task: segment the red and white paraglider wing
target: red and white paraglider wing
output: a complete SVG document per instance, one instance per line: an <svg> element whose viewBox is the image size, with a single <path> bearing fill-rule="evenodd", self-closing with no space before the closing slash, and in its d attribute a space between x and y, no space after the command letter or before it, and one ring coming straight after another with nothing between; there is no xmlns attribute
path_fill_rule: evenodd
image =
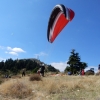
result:
<svg viewBox="0 0 100 100"><path fill-rule="evenodd" d="M64 7L66 6L62 5L56 5L52 12L49 20L47 34L47 38L50 43L52 43L58 35L62 30L68 23L68 22L72 20L74 16L74 12L70 9Z"/></svg>

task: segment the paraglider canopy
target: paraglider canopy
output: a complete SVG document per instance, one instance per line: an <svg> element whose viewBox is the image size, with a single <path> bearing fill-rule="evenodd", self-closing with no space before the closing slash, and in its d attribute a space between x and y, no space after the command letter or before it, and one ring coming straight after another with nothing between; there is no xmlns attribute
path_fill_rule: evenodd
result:
<svg viewBox="0 0 100 100"><path fill-rule="evenodd" d="M75 14L74 15L74 11L69 8L66 7L62 4L58 4L60 5L56 5L53 9L50 16L48 24L47 34L47 38L50 43L54 43L53 42L58 35L68 23L70 21L73 19Z"/></svg>

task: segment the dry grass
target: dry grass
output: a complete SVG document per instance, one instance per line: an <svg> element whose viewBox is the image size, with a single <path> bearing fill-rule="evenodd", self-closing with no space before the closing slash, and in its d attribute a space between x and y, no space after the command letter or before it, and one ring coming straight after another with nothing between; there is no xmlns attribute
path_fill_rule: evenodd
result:
<svg viewBox="0 0 100 100"><path fill-rule="evenodd" d="M7 97L8 95L8 97L19 98L25 98L31 95L32 94L32 90L26 82L25 84L25 81L18 80L14 79L15 80L11 80L4 82L5 83L1 84L0 89L0 94Z"/></svg>
<svg viewBox="0 0 100 100"><path fill-rule="evenodd" d="M5 80L5 79L0 77L0 84L2 84Z"/></svg>
<svg viewBox="0 0 100 100"><path fill-rule="evenodd" d="M100 90L100 76L67 76L48 76L43 78L42 77L42 81L36 81L38 80L33 81L29 81L30 79L30 77L24 77L18 80L19 79L15 80L12 79L5 82L0 85L0 93L1 95L0 100L19 100L19 98L23 98L23 100L100 100L100 94L99 96ZM11 99L5 99L9 97Z"/></svg>
<svg viewBox="0 0 100 100"><path fill-rule="evenodd" d="M36 74L32 74L34 75L31 75L29 80L32 81L41 81L42 80L40 75Z"/></svg>

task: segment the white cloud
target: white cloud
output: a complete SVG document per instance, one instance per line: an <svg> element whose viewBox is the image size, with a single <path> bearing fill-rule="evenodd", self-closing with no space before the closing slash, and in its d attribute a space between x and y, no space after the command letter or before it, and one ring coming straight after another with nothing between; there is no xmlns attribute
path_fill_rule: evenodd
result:
<svg viewBox="0 0 100 100"><path fill-rule="evenodd" d="M5 61L7 59L0 57L0 61Z"/></svg>
<svg viewBox="0 0 100 100"><path fill-rule="evenodd" d="M7 47L7 50L14 52L17 52L15 53L20 52L25 52L23 49L15 47L16 48Z"/></svg>
<svg viewBox="0 0 100 100"><path fill-rule="evenodd" d="M54 62L50 63L51 65L55 67L55 68L61 70L59 71L64 71L67 65L67 61L65 62ZM86 71L91 69L89 68L94 68L94 71L97 72L98 72L98 67L94 66L89 66L84 70Z"/></svg>
<svg viewBox="0 0 100 100"><path fill-rule="evenodd" d="M48 54L44 52L39 52L41 53L35 54L34 53L35 57L42 56L48 56Z"/></svg>
<svg viewBox="0 0 100 100"><path fill-rule="evenodd" d="M11 47L7 47L7 50L12 50L12 48Z"/></svg>
<svg viewBox="0 0 100 100"><path fill-rule="evenodd" d="M0 46L0 49L4 49L4 47L2 46Z"/></svg>
<svg viewBox="0 0 100 100"><path fill-rule="evenodd" d="M4 52L12 55L18 56L18 53L14 52Z"/></svg>
<svg viewBox="0 0 100 100"><path fill-rule="evenodd" d="M59 71L64 71L67 65L67 61L65 62L54 62L50 63L51 65L55 67L55 68L61 70Z"/></svg>
<svg viewBox="0 0 100 100"><path fill-rule="evenodd" d="M4 53L7 53L13 55L18 56L18 53L24 53L25 51L23 49L15 47L16 48L7 47L7 51Z"/></svg>

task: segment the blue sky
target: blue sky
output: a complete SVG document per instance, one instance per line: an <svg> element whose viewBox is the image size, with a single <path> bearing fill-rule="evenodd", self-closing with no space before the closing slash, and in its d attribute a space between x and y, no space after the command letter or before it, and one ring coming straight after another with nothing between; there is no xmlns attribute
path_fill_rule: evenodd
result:
<svg viewBox="0 0 100 100"><path fill-rule="evenodd" d="M0 60L12 58L12 59L23 58L38 58L48 64L50 64L59 69L63 71L70 55L70 51L75 48L76 52L78 52L81 58L81 61L88 63L88 68L93 67L97 70L98 65L100 62L100 10L100 0L1 0L0 3ZM52 44L47 41L47 30L48 22L51 12L55 5L57 5L58 4L63 4L67 7L72 9L75 13L75 16L73 20L63 29L59 35Z"/></svg>

